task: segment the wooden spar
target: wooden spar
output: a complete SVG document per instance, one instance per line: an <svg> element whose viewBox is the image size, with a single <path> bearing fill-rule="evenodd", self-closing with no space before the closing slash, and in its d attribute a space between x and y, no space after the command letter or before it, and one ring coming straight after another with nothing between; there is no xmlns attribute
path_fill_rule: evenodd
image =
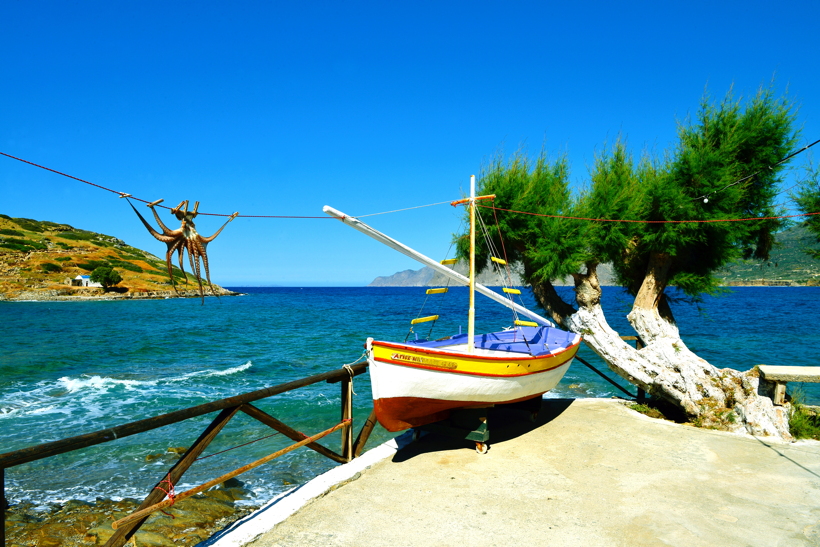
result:
<svg viewBox="0 0 820 547"><path fill-rule="evenodd" d="M167 474L167 480L176 485L184 473L197 459L239 409L239 406L228 409L224 409L212 422ZM150 513L146 513L143 517L136 517L128 521L130 525L118 530L109 538L104 547L120 547L133 535ZM163 481L159 481L144 500L136 512L132 516L161 501L166 494L160 488Z"/></svg>
<svg viewBox="0 0 820 547"><path fill-rule="evenodd" d="M297 441L302 441L305 437L302 433L278 420L260 409L250 404L244 404L239 408L242 412L288 437L292 440ZM318 443L311 443L306 446L312 449L322 455L339 463L346 463L347 461L339 454Z"/></svg>
<svg viewBox="0 0 820 547"><path fill-rule="evenodd" d="M348 425L346 422L342 422L322 432L306 438L301 441L224 475L194 488L176 495L174 499L167 499L137 511L128 516L113 522L111 527L116 530L123 525L146 517L156 511L172 505L177 500L181 500L208 489L292 451L320 439L329 434Z"/></svg>
<svg viewBox="0 0 820 547"><path fill-rule="evenodd" d="M8 468L48 457L114 440L217 411L265 398L326 380L339 379L350 376L348 369L337 369L331 371L271 387L165 414L86 434L6 453L0 454L0 468ZM364 373L368 367L366 361L350 366L355 376Z"/></svg>
<svg viewBox="0 0 820 547"><path fill-rule="evenodd" d="M463 285L469 285L469 279L463 275L443 266L438 262L428 257L376 230L354 217L349 216L329 206L324 206L323 211L327 214L340 220L347 225L376 240L450 278ZM515 303L483 285L476 283L475 290L500 304L515 310L519 314L524 316L542 325L555 326L552 322L545 318L520 305Z"/></svg>
<svg viewBox="0 0 820 547"><path fill-rule="evenodd" d="M354 443L353 450L353 457L355 458L359 457L377 422L375 411L375 409L373 409L359 433Z"/></svg>

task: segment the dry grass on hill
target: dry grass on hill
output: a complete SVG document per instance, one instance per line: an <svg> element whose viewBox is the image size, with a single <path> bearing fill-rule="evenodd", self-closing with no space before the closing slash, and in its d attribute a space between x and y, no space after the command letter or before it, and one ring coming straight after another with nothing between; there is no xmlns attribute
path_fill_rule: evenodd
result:
<svg viewBox="0 0 820 547"><path fill-rule="evenodd" d="M122 281L111 290L115 294L127 294L133 296L146 296L150 293L164 295L173 289L169 278L165 261L149 253L133 247L114 237L74 228L68 225L0 215L0 297L5 299L63 296L95 296L104 294L101 288L72 287L71 282L77 275L89 275L97 266L111 266L121 275ZM181 272L176 266L173 271L179 289L198 293L198 285L189 272L187 286Z"/></svg>

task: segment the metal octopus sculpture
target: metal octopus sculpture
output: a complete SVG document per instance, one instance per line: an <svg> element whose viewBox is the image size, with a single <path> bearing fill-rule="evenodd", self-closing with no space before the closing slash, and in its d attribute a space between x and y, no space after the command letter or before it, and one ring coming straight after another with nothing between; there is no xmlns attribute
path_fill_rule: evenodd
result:
<svg viewBox="0 0 820 547"><path fill-rule="evenodd" d="M197 233L193 220L198 214L199 202L195 202L193 212L188 210L188 200L183 201L176 207L170 210L182 224L178 230L170 230L160 219L155 206L165 200L161 199L146 205L152 210L154 217L162 230L162 233L157 232L144 218L129 200L127 200L149 232L159 241L166 243L167 247L166 260L169 276L175 292L179 293L173 276L171 259L174 252L178 253L179 265L187 284L188 278L183 266L183 253L187 250L192 272L198 281L200 295L204 304L204 291L200 271L200 257L204 266L207 281L213 294L216 295L210 280L207 253L207 245L216 238L219 234L239 213L234 213L218 231L209 237L204 237ZM126 198L130 195L122 195Z"/></svg>

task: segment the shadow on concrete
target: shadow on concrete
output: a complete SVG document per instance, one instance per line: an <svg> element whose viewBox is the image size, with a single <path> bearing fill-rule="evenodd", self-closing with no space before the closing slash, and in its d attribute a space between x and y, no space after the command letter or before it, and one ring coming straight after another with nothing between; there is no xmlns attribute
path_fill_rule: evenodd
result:
<svg viewBox="0 0 820 547"><path fill-rule="evenodd" d="M503 405L490 408L488 414L487 419L490 435L488 443L491 451L492 446L524 435L556 419L572 405L575 399L544 399L535 421L530 420L530 413L514 408L508 408ZM460 450L467 448L474 448L475 443L464 439L459 439L436 433L425 433L417 441L412 442L398 450L392 459L393 463L400 463L409 460L418 455L427 453Z"/></svg>
<svg viewBox="0 0 820 547"><path fill-rule="evenodd" d="M774 452L779 456L787 460L799 468L816 477L820 478L820 475L791 458L789 457L781 451L777 449L774 445L764 442L760 437L754 436L755 440L767 448L768 448Z"/></svg>

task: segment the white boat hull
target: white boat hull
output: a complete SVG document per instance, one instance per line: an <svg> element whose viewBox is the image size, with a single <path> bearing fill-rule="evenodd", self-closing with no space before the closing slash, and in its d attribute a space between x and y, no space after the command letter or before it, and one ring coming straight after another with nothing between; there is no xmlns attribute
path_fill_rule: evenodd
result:
<svg viewBox="0 0 820 547"><path fill-rule="evenodd" d="M510 403L538 397L554 388L561 380L571 364L578 346L556 355L545 356L537 372L510 375L471 373L434 368L428 364L448 358L447 352L425 353L424 363L418 364L387 362L384 352L368 351L374 406L377 418L383 427L390 431L399 431L446 419L452 409ZM494 372L498 371L499 363L495 362L492 367Z"/></svg>

